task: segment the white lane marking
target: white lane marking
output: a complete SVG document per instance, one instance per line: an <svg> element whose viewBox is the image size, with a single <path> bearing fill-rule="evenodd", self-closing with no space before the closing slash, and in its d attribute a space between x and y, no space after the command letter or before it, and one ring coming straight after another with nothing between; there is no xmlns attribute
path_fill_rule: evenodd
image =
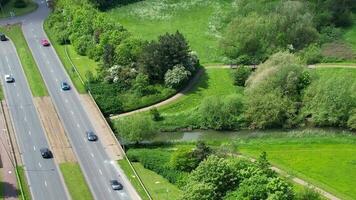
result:
<svg viewBox="0 0 356 200"><path fill-rule="evenodd" d="M65 99L65 102L68 103L69 102L68 99Z"/></svg>
<svg viewBox="0 0 356 200"><path fill-rule="evenodd" d="M7 56L5 54L5 58L7 62L8 64L9 62L9 60Z"/></svg>
<svg viewBox="0 0 356 200"><path fill-rule="evenodd" d="M74 114L74 112L72 110L70 111L73 116Z"/></svg>
<svg viewBox="0 0 356 200"><path fill-rule="evenodd" d="M111 189L109 188L107 188L109 193L111 193Z"/></svg>
<svg viewBox="0 0 356 200"><path fill-rule="evenodd" d="M29 131L28 134L31 135L31 131Z"/></svg>
<svg viewBox="0 0 356 200"><path fill-rule="evenodd" d="M103 174L101 170L102 169L99 169L99 173L102 175Z"/></svg>
<svg viewBox="0 0 356 200"><path fill-rule="evenodd" d="M23 109L23 107L24 106L20 105L20 109Z"/></svg>
<svg viewBox="0 0 356 200"><path fill-rule="evenodd" d="M52 68L51 70L52 74L54 71Z"/></svg>
<svg viewBox="0 0 356 200"><path fill-rule="evenodd" d="M41 168L42 167L41 163L38 163L39 167Z"/></svg>
<svg viewBox="0 0 356 200"><path fill-rule="evenodd" d="M84 142L86 142L86 138L83 138Z"/></svg>
<svg viewBox="0 0 356 200"><path fill-rule="evenodd" d="M34 145L33 147L34 151L36 151L36 147Z"/></svg>
<svg viewBox="0 0 356 200"><path fill-rule="evenodd" d="M91 154L91 155L94 159L94 154L92 153Z"/></svg>
<svg viewBox="0 0 356 200"><path fill-rule="evenodd" d="M21 96L19 94L19 93L17 93L17 97Z"/></svg>
<svg viewBox="0 0 356 200"><path fill-rule="evenodd" d="M25 116L24 121L27 122L27 118Z"/></svg>
<svg viewBox="0 0 356 200"><path fill-rule="evenodd" d="M49 60L46 60L46 64L50 65L48 64L50 64ZM53 71L53 70L52 69L52 71Z"/></svg>
<svg viewBox="0 0 356 200"><path fill-rule="evenodd" d="M47 188L47 182L45 181L44 183Z"/></svg>
<svg viewBox="0 0 356 200"><path fill-rule="evenodd" d="M16 87L16 83L12 84L15 86L13 87Z"/></svg>
<svg viewBox="0 0 356 200"><path fill-rule="evenodd" d="M58 79L54 79L56 80L57 83L58 81Z"/></svg>
<svg viewBox="0 0 356 200"><path fill-rule="evenodd" d="M77 125L78 129L80 126L78 123Z"/></svg>

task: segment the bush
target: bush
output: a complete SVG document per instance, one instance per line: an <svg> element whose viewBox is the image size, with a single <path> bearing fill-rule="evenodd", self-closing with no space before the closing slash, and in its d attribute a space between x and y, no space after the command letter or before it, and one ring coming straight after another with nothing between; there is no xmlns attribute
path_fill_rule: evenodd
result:
<svg viewBox="0 0 356 200"><path fill-rule="evenodd" d="M198 166L200 161L199 161L195 158L191 149L187 148L181 148L176 151L175 151L171 157L170 164L172 167L173 168L180 171L184 171L189 172L193 170Z"/></svg>
<svg viewBox="0 0 356 200"><path fill-rule="evenodd" d="M322 59L321 51L320 47L316 44L311 44L300 52L301 59L307 64L309 65L312 64L320 63Z"/></svg>
<svg viewBox="0 0 356 200"><path fill-rule="evenodd" d="M354 110L352 111L347 123L347 126L352 130L356 130L356 109L352 109Z"/></svg>
<svg viewBox="0 0 356 200"><path fill-rule="evenodd" d="M252 68L251 68L247 66L240 66L242 67L238 67L235 71L234 69L232 75L234 80L234 84L238 86L245 86L245 82L248 78L252 72Z"/></svg>
<svg viewBox="0 0 356 200"><path fill-rule="evenodd" d="M304 188L302 192L298 193L296 197L297 200L321 200L323 199L320 195L319 193L312 189L308 188Z"/></svg>
<svg viewBox="0 0 356 200"><path fill-rule="evenodd" d="M167 179L170 183L177 184L184 179L187 174L176 170L171 168L169 164L171 155L172 154L168 151L160 149L130 149L127 153L128 158L132 161L137 161L141 163L144 167L153 171Z"/></svg>
<svg viewBox="0 0 356 200"><path fill-rule="evenodd" d="M217 130L233 130L239 128L241 125L243 109L243 103L242 98L236 95L225 97L208 97L204 99L199 107L198 111L201 119L200 124L201 128L209 128Z"/></svg>
<svg viewBox="0 0 356 200"><path fill-rule="evenodd" d="M147 95L149 92L150 91L148 85L149 87L149 80L148 76L142 73L139 73L136 77L132 85L132 90L134 90L135 94L140 97Z"/></svg>
<svg viewBox="0 0 356 200"><path fill-rule="evenodd" d="M150 108L150 113L153 121L158 121L162 120L162 117L159 112L157 108L155 107L151 109Z"/></svg>
<svg viewBox="0 0 356 200"><path fill-rule="evenodd" d="M134 115L118 120L118 132L121 137L126 141L138 143L145 140L152 138L155 134L156 133L151 120L149 118L139 115Z"/></svg>
<svg viewBox="0 0 356 200"><path fill-rule="evenodd" d="M14 3L14 7L17 8L23 8L27 7L27 3L23 0L16 0Z"/></svg>
<svg viewBox="0 0 356 200"><path fill-rule="evenodd" d="M320 126L334 126L345 127L349 119L352 109L356 107L356 100L354 96L352 86L355 84L351 77L346 79L346 77L342 79L332 78L326 79L321 79L313 84L305 91L303 112L302 112L304 117L309 118L313 125Z"/></svg>
<svg viewBox="0 0 356 200"><path fill-rule="evenodd" d="M191 74L188 70L187 71L183 65L175 65L172 70L169 69L166 73L164 77L165 83L165 85L171 88L179 89L189 78Z"/></svg>

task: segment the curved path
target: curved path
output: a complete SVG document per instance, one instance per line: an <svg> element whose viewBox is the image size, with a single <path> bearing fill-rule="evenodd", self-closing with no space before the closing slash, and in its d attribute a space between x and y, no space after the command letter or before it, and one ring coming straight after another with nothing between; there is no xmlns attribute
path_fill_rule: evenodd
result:
<svg viewBox="0 0 356 200"><path fill-rule="evenodd" d="M65 81L72 85L72 82L59 59L53 47L41 47L40 40L47 37L43 29L43 22L50 12L46 5L44 0L37 0L39 7L36 11L28 15L12 19L2 20L0 22L3 25L17 23L22 23L22 29L25 37L51 97L61 121L63 124L67 134L89 187L95 199L100 200L116 200L141 199L123 172L115 161L110 159L100 139L96 142L88 142L85 132L95 130L95 128L90 120L87 112L83 106L78 93L74 87L69 91L60 91L60 82ZM114 179L119 180L123 185L125 189L118 191L113 191L109 181ZM57 199L64 196L62 191L62 195L57 195ZM46 200L49 198L34 198L41 200Z"/></svg>

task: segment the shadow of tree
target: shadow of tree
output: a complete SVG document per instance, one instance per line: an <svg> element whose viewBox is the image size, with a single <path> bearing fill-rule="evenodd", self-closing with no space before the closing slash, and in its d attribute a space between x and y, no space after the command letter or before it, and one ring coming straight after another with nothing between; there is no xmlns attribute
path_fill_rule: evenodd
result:
<svg viewBox="0 0 356 200"><path fill-rule="evenodd" d="M16 186L16 185L11 184L6 182L0 181L0 199L7 198L17 198L19 193L19 191Z"/></svg>

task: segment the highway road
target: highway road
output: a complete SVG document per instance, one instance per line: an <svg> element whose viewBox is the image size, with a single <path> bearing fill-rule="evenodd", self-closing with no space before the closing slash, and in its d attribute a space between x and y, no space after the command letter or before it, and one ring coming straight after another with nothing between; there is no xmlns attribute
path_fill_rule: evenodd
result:
<svg viewBox="0 0 356 200"><path fill-rule="evenodd" d="M40 45L40 40L47 37L42 27L43 21L49 13L49 11L44 4L40 4L39 9L28 18L24 20L22 28L26 39L45 82L58 113L63 124L78 160L84 175L95 199L102 200L114 200L140 199L133 187L119 168L116 162L110 159L100 141L94 142L88 142L85 132L95 130L90 121L87 113L82 106L79 96L57 55L55 51L52 47L44 47ZM124 189L119 191L112 191L109 181L113 179L117 179L124 185ZM63 80L67 82L73 87L70 91L62 91L60 85Z"/></svg>
<svg viewBox="0 0 356 200"><path fill-rule="evenodd" d="M25 170L30 189L33 199L44 200L51 200L70 199L64 184L58 168L53 159L42 159L39 149L43 147L49 147L43 128L39 119L38 114L33 102L32 96L14 46L11 41L0 42L0 70L1 80L4 90L5 95L14 127L17 140L24 165ZM15 79L15 83L6 83L4 79L4 74L12 74Z"/></svg>

